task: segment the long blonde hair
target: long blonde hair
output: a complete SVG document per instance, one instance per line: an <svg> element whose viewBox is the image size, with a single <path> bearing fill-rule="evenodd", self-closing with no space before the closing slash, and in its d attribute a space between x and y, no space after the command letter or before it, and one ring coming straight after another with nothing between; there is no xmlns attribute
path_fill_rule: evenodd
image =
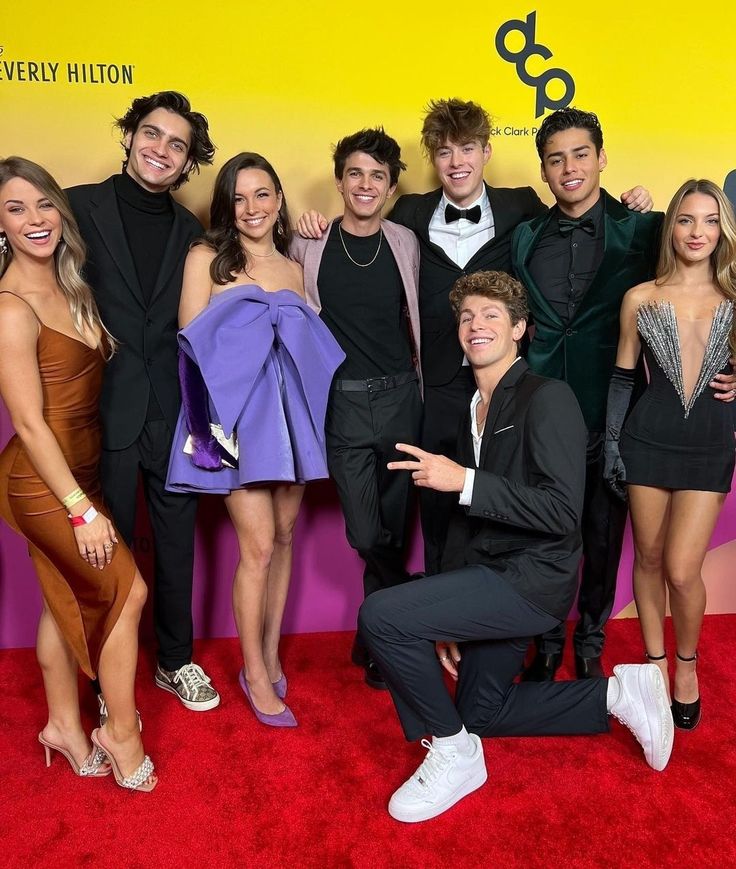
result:
<svg viewBox="0 0 736 869"><path fill-rule="evenodd" d="M670 280L676 271L677 260L672 242L675 224L683 199L694 192L710 196L717 201L719 208L720 237L711 257L714 282L722 294L736 306L736 218L732 205L719 186L707 179L689 179L679 188L668 206L663 225L659 258L657 266L655 284L660 286ZM736 311L729 341L732 353L736 356Z"/></svg>
<svg viewBox="0 0 736 869"><path fill-rule="evenodd" d="M117 343L102 321L91 289L82 276L82 270L86 255L86 249L66 196L54 178L41 166L22 157L12 156L0 161L0 187L14 178L21 178L35 187L44 197L48 199L60 214L62 223L62 236L54 252L55 275L59 287L67 301L75 330L85 339L85 328L100 336L97 347L103 347L104 335L108 358L113 354ZM7 243L4 251L0 251L0 277L4 274L13 259L13 248Z"/></svg>

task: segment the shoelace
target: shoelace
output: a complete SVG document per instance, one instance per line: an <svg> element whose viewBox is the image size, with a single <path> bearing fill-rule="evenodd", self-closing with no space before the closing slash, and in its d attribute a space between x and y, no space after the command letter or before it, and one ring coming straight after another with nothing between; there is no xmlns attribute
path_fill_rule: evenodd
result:
<svg viewBox="0 0 736 869"><path fill-rule="evenodd" d="M442 752L437 751L433 745L426 739L421 739L421 745L426 748L428 752L424 760L413 776L415 783L425 788L429 788L440 776L451 761L452 757Z"/></svg>
<svg viewBox="0 0 736 869"><path fill-rule="evenodd" d="M182 683L187 691L190 697L195 694L200 687L209 686L211 681L205 674L200 666L190 663L177 670L172 681Z"/></svg>

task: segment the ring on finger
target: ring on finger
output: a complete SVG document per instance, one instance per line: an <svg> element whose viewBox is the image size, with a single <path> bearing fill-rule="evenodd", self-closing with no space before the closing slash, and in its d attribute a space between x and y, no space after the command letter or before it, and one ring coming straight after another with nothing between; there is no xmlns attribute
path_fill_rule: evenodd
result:
<svg viewBox="0 0 736 869"><path fill-rule="evenodd" d="M113 548L113 544L111 543L106 543L102 545L105 550L110 550Z"/></svg>

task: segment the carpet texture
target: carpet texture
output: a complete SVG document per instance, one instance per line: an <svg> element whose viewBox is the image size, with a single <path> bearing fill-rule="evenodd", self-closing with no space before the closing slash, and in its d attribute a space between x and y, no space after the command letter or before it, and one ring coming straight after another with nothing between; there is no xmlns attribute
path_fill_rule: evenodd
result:
<svg viewBox="0 0 736 869"><path fill-rule="evenodd" d="M609 735L561 738L509 738L484 741L489 777L486 785L443 816L420 825L401 825L385 812L389 795L419 764L424 750L403 740L388 694L365 687L360 670L349 663L351 634L337 633L285 637L282 656L289 683L288 701L300 724L297 729L273 730L257 723L238 688L239 651L235 639L198 642L195 658L212 677L223 698L219 709L199 714L187 711L171 696L154 686L151 659L141 654L137 695L144 722L145 747L155 761L161 782L152 794L126 793L112 779L77 779L64 759L56 753L48 770L36 735L45 723L41 680L32 650L0 651L2 706L0 737L0 867L240 867L530 867L603 867L736 866L736 749L733 720L736 691L730 660L736 616L707 616L698 661L704 721L693 733L677 732L671 763L663 773L651 771L629 732L614 721ZM642 661L642 647L636 620L610 622L604 664ZM85 722L93 727L94 699L83 684ZM572 654L569 646L560 676L570 676Z"/></svg>

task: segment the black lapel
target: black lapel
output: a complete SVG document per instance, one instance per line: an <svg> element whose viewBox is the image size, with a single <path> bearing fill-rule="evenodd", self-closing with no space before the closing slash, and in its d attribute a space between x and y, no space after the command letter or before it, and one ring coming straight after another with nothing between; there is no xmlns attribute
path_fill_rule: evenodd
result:
<svg viewBox="0 0 736 869"><path fill-rule="evenodd" d="M153 304L156 299L166 288L171 275L177 268L181 269L187 254L189 242L193 240L190 233L184 216L185 210L173 202L174 214L174 220L153 292L151 296L150 304ZM175 288L178 294L181 290L181 286Z"/></svg>
<svg viewBox="0 0 736 869"><path fill-rule="evenodd" d="M528 366L524 359L518 358L506 372L492 394L491 402L486 419L482 440L479 467L483 469L487 452L497 426L499 416L512 400L517 382L528 370Z"/></svg>
<svg viewBox="0 0 736 869"><path fill-rule="evenodd" d="M145 307L144 299L121 219L114 187L113 179L111 178L99 186L98 191L99 195L96 202L91 203L90 214L110 255L124 279L132 294L142 307Z"/></svg>

